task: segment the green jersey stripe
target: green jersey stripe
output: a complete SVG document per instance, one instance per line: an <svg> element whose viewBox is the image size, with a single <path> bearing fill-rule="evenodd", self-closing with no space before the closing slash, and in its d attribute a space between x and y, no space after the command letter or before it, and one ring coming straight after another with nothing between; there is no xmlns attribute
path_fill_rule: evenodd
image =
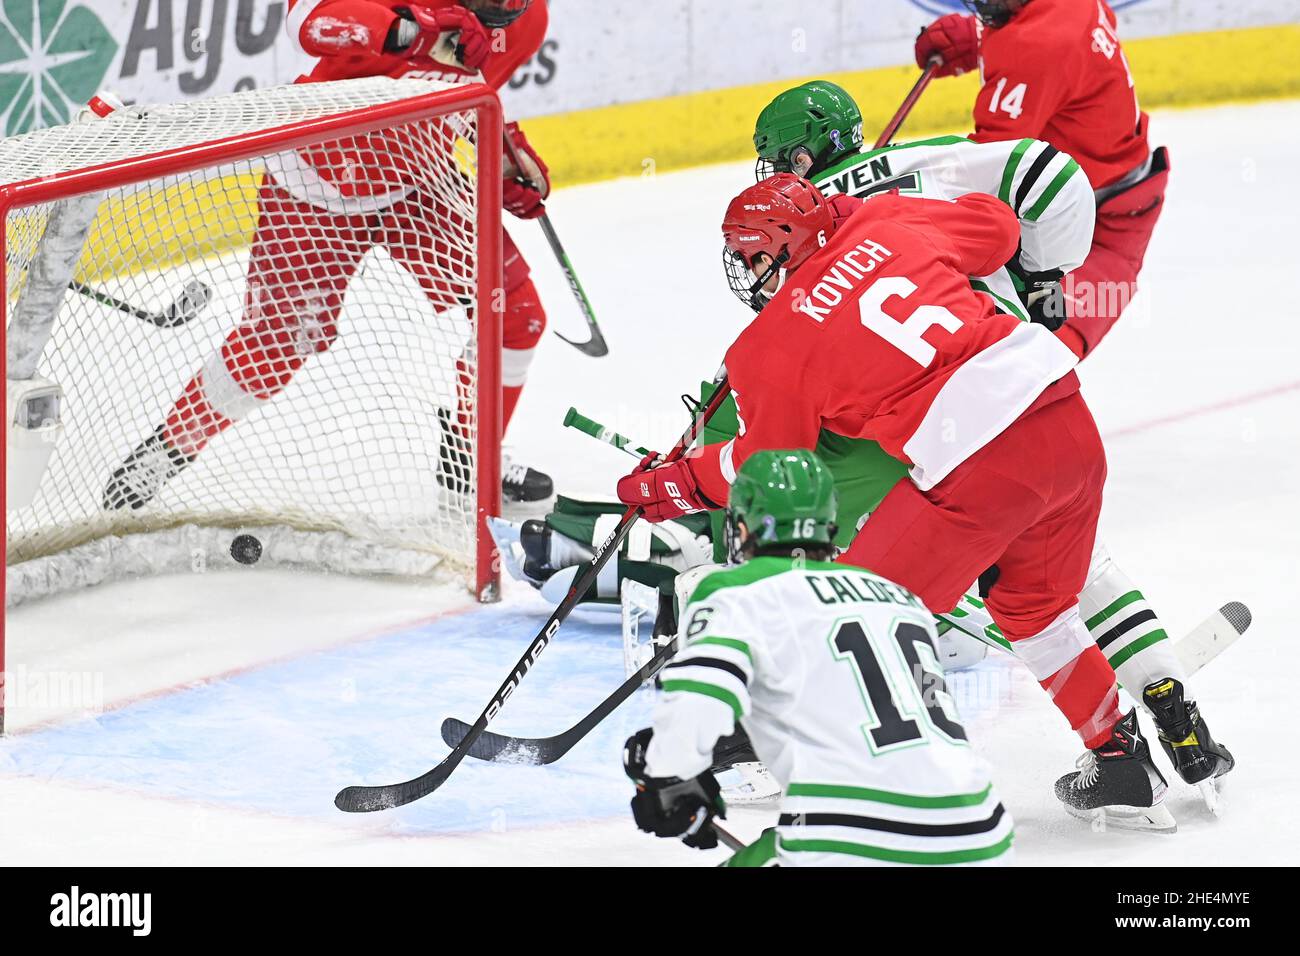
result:
<svg viewBox="0 0 1300 956"><path fill-rule="evenodd" d="M1167 639L1167 633L1162 629L1157 629L1135 641L1131 642L1108 659L1113 669L1117 669L1138 653L1159 642Z"/></svg>
<svg viewBox="0 0 1300 956"><path fill-rule="evenodd" d="M978 793L930 796L901 793L875 789L841 785L806 783L791 783L787 789L787 796L817 797L861 800L922 809L943 809L974 806L984 802L992 791L991 783Z"/></svg>
<svg viewBox="0 0 1300 956"><path fill-rule="evenodd" d="M701 602L717 591L725 588L746 586L793 569L794 558L761 557L752 559L741 565L712 573L702 580L691 596L691 603ZM821 570L844 571L844 566L827 562L805 561L800 566L800 570Z"/></svg>
<svg viewBox="0 0 1300 956"><path fill-rule="evenodd" d="M891 145L874 150L864 152L853 158L857 160L873 157L897 151L921 147L949 146L962 144L969 145L974 145L973 141L966 137L955 135L945 135L912 142ZM842 163L834 169L841 169L848 164Z"/></svg>
<svg viewBox="0 0 1300 956"><path fill-rule="evenodd" d="M1001 855L1011 848L1014 837L1014 833L1008 833L1003 839L990 846L960 850L940 851L918 851L893 849L833 840L816 839L812 840L792 840L781 837L780 850L791 852L824 852L860 856L887 862L917 865L949 865L987 860Z"/></svg>
<svg viewBox="0 0 1300 956"><path fill-rule="evenodd" d="M711 645L729 648L743 653L752 663L753 657L752 652L748 644L741 640L727 637L709 636L689 642L688 647L692 649L704 645Z"/></svg>
<svg viewBox="0 0 1300 956"><path fill-rule="evenodd" d="M1036 142L1031 139L1023 139L1014 149L1005 166L998 196L1006 205L1011 205L1011 191L1014 181L1015 174L1022 159L1027 150Z"/></svg>
<svg viewBox="0 0 1300 956"><path fill-rule="evenodd" d="M663 680L662 689L665 693L680 692L694 693L714 698L728 705L738 720L744 716L743 708L738 697L730 691L712 684L696 680Z"/></svg>
<svg viewBox="0 0 1300 956"><path fill-rule="evenodd" d="M1007 313L1023 321L1029 321L1029 317L1022 307L1001 296L996 293L984 283L978 280L970 279L971 287L978 291L982 291L989 295L1002 305Z"/></svg>
<svg viewBox="0 0 1300 956"><path fill-rule="evenodd" d="M1135 602L1145 600L1140 591L1134 590L1121 596L1097 614L1085 621L1085 627L1091 631L1119 611Z"/></svg>
<svg viewBox="0 0 1300 956"><path fill-rule="evenodd" d="M1076 173L1080 173L1081 169L1077 161L1070 159L1064 168L1056 175L1040 197L1025 215L1025 219L1031 222L1036 222L1067 183Z"/></svg>

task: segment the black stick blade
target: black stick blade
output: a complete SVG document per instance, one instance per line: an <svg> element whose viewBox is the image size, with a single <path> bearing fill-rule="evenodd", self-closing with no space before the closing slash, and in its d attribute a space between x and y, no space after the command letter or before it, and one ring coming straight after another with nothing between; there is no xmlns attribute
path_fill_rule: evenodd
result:
<svg viewBox="0 0 1300 956"><path fill-rule="evenodd" d="M162 321L157 324L164 328L174 328L186 324L203 311L211 301L213 294L212 289L200 280L192 279L186 282L179 297L162 313Z"/></svg>
<svg viewBox="0 0 1300 956"><path fill-rule="evenodd" d="M335 807L346 812L370 812L395 808L418 800L435 791L448 779L466 754L457 749L434 768L421 776L402 783L383 786L371 786L355 785L344 788L335 797Z"/></svg>
<svg viewBox="0 0 1300 956"><path fill-rule="evenodd" d="M582 353L591 357L603 357L609 353L609 349L603 336L598 328L592 327L592 337L587 342L581 342L571 339L556 331L556 336Z"/></svg>
<svg viewBox="0 0 1300 956"><path fill-rule="evenodd" d="M540 766L554 762L563 752L552 755L547 746L549 739L531 738L518 738L486 731L468 748L468 755L473 758L491 762ZM441 727L441 735L447 746L458 747L472 729L468 723L453 717L447 717Z"/></svg>

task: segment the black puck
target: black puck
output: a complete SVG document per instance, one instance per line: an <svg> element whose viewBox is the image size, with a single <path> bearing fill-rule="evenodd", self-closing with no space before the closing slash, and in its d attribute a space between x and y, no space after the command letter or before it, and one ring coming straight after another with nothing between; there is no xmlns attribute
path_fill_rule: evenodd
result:
<svg viewBox="0 0 1300 956"><path fill-rule="evenodd" d="M260 559L262 552L262 542L251 534L239 534L232 541L230 551L232 558L239 563L247 565L253 565Z"/></svg>

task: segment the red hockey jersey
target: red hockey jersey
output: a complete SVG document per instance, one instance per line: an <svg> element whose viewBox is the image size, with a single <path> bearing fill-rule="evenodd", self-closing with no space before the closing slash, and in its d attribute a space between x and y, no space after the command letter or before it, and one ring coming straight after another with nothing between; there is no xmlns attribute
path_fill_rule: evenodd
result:
<svg viewBox="0 0 1300 956"><path fill-rule="evenodd" d="M1078 358L1045 328L996 312L990 298L972 290L968 276L993 273L1016 253L1020 229L1014 212L994 197L973 193L952 202L888 195L867 200L837 228L829 243L788 278L782 288L728 350L725 360L741 423L735 440L702 448L687 458L703 493L713 501L725 502L739 465L750 455L763 449L814 448L822 428L847 437L874 439L890 454L912 464L911 477L921 489L929 489L1006 428L1054 382L1069 374L1063 387L1078 389L1071 371Z"/></svg>
<svg viewBox="0 0 1300 956"><path fill-rule="evenodd" d="M1132 76L1118 37L1115 15L1104 0L1032 0L1006 25L995 30L980 25L980 63L983 86L974 105L975 140L981 142L1027 138L1041 139L1076 158L1095 189L1113 183L1140 165L1148 157L1147 118L1138 105Z"/></svg>
<svg viewBox="0 0 1300 956"><path fill-rule="evenodd" d="M493 37L493 50L480 75L427 57L411 57L383 51L385 40L397 17L395 9L408 6L411 0L291 0L286 27L295 44L319 60L309 73L296 79L300 83L378 76L433 79L455 83L481 79L498 90L522 64L538 52L545 35L549 17L544 0L535 0L520 18ZM367 213L384 209L403 198L411 189L411 177L403 172L408 165L419 165L427 147L405 141L401 130L352 138L344 149L333 146L299 150L274 156L268 167L279 183L297 198L334 213ZM427 0L421 5L434 9L455 5L457 0ZM460 129L448 123L448 149L452 150Z"/></svg>
<svg viewBox="0 0 1300 956"><path fill-rule="evenodd" d="M331 80L371 76L420 77L455 82L480 78L474 73L438 62L430 57L413 58L383 51L385 39L397 18L395 10L410 6L417 0L291 0L286 27L295 44L319 61L309 73L298 81ZM520 66L537 53L544 39L548 23L546 0L534 0L523 14L494 40L493 51L481 72L483 81L499 90ZM419 5L433 10L457 5L457 0L419 0Z"/></svg>

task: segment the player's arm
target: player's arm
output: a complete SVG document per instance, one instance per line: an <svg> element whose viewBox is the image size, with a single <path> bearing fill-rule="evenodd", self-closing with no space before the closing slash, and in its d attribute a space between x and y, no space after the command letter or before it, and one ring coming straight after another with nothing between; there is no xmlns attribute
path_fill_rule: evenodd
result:
<svg viewBox="0 0 1300 956"><path fill-rule="evenodd" d="M660 521L677 518L684 514L724 507L738 468L753 452L775 448L815 448L820 433L821 419L802 392L798 378L790 372L779 386L771 384L766 375L733 376L732 393L736 402L739 425L737 436L730 441L702 446L676 462L658 467L651 455L636 470L618 482L618 497L626 504L644 507L648 521ZM770 359L779 363L780 355Z"/></svg>
<svg viewBox="0 0 1300 956"><path fill-rule="evenodd" d="M285 28L296 45L311 56L324 57L382 55L387 52L386 45L400 19L390 4L373 0L291 0Z"/></svg>
<svg viewBox="0 0 1300 956"><path fill-rule="evenodd" d="M300 48L312 56L357 58L362 65L368 59L395 56L411 59L428 56L440 61L474 70L483 66L490 53L490 40L480 21L466 8L456 5L434 9L417 3L371 0L298 0L292 5L286 28Z"/></svg>
<svg viewBox="0 0 1300 956"><path fill-rule="evenodd" d="M909 204L908 211L923 219L925 230L946 238L954 256L954 266L968 276L989 275L1006 264L1016 253L1020 240L1020 224L1014 212L996 197L980 193L970 193L950 202L937 200L911 199L897 200Z"/></svg>
<svg viewBox="0 0 1300 956"><path fill-rule="evenodd" d="M997 196L1017 214L1021 229L1021 250L1011 266L1013 270L1030 273L1069 272L1082 264L1091 249L1096 209L1094 192L1082 168L1072 157L1039 140L1026 139L1012 143L986 144L991 148L1008 151L1000 175Z"/></svg>
<svg viewBox="0 0 1300 956"><path fill-rule="evenodd" d="M755 638L742 602L736 599L737 590L730 588L709 592L711 574L696 587L696 594L707 594L701 599L693 597L681 615L680 640L684 643L674 659L661 673L663 695L656 707L653 724L655 736L647 751L647 771L651 776L690 778L709 768L717 740L735 732L738 722L751 711L749 687L754 675Z"/></svg>
<svg viewBox="0 0 1300 956"><path fill-rule="evenodd" d="M686 844L706 849L716 844L716 836L708 825L713 816L726 816L717 782L709 770L717 741L735 731L738 722L752 709L749 688L755 676L754 661L759 649L753 629L747 625L743 602L733 599L734 591L710 590L711 576L704 579L682 614L681 649L662 673L662 695L655 711L653 725L628 739L624 752L624 768L638 789L631 806L639 828L663 837L681 837Z"/></svg>

